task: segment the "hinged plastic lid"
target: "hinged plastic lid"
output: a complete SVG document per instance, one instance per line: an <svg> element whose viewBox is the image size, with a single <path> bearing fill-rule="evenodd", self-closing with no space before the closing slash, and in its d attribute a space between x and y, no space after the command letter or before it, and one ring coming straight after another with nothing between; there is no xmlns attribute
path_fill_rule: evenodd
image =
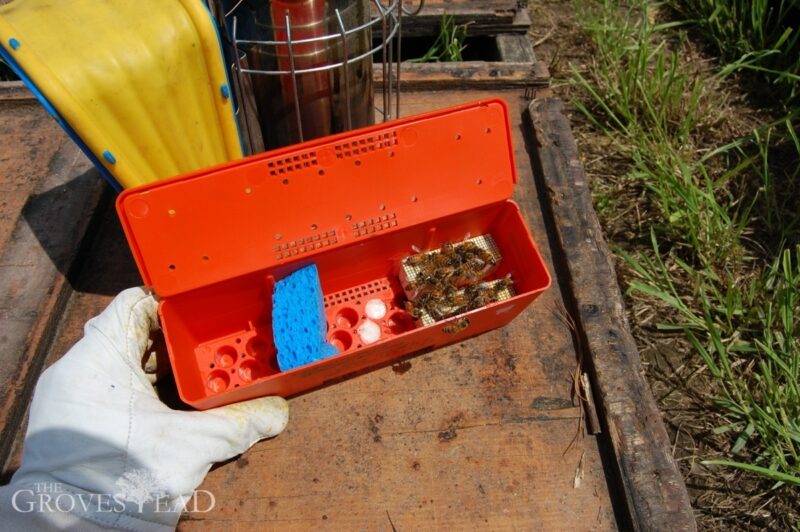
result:
<svg viewBox="0 0 800 532"><path fill-rule="evenodd" d="M313 255L381 234L509 198L517 181L507 106L495 98L419 115L312 141L125 191L117 199L117 211L144 282L164 297Z"/></svg>

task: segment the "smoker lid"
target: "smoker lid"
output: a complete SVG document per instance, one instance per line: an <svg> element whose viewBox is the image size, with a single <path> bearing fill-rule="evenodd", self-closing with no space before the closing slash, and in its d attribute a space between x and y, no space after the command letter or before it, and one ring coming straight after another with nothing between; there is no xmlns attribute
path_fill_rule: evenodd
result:
<svg viewBox="0 0 800 532"><path fill-rule="evenodd" d="M118 213L142 278L161 298L266 268L301 259L364 239L510 198L517 179L507 106L501 99L492 99L471 103L310 141L122 192L117 201Z"/></svg>

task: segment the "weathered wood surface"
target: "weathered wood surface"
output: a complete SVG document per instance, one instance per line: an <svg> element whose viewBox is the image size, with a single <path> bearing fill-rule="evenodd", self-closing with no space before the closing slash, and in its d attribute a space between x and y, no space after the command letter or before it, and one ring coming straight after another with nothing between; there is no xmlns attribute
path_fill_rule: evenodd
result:
<svg viewBox="0 0 800 532"><path fill-rule="evenodd" d="M292 418L287 432L212 470L203 486L217 496L217 507L210 513L189 515L180 525L181 530L264 529L492 529L595 530L635 528L642 530L693 530L694 523L683 483L672 459L661 419L640 370L638 356L626 325L616 282L568 125L559 102L546 98L532 103L528 123L523 122L528 102L522 89L486 91L460 90L408 93L402 99L403 116L498 94L511 104L519 181L515 195L555 279L554 286L509 326L291 400ZM0 283L16 279L17 285L1 287L4 343L9 341L5 317L22 303L30 332L15 358L5 349L7 373L0 375L0 382L16 386L2 413L6 429L18 426L15 450L2 475L8 477L18 463L25 401L40 369L56 360L80 337L85 321L102 310L117 292L140 282L111 205L100 200L100 180L65 179L87 163L79 156L63 158L69 144L57 128L44 134L54 155L45 160L13 159L0 148L1 192L23 192L19 198L5 193L0 204L1 269L12 264L4 259L29 222L21 207L41 197L61 235L31 228L25 249L51 250L53 257L34 252L40 273L50 271L52 278L35 277L42 305L38 309L12 298L18 285L36 295L15 270L0 270ZM579 349L586 356L584 371L590 372L602 430L597 436L575 435L583 412L573 404L571 379ZM67 278L64 264L75 260L76 237L86 226L71 227L64 219L87 224L98 203L103 206L94 226L99 230L79 269ZM577 336L561 317L565 307L579 325ZM93 187L57 189L58 179ZM582 471L580 487L574 485L577 472Z"/></svg>
<svg viewBox="0 0 800 532"><path fill-rule="evenodd" d="M530 40L527 35L509 34L503 34L496 37L496 43L500 57L503 62L516 63L533 63L537 60Z"/></svg>
<svg viewBox="0 0 800 532"><path fill-rule="evenodd" d="M4 83L0 89L0 209L0 358L0 461L6 457L15 436L58 320L70 290L69 274L105 186L82 154L20 83Z"/></svg>
<svg viewBox="0 0 800 532"><path fill-rule="evenodd" d="M494 62L473 61L452 63L445 62L437 63L402 63L400 75L401 90L418 92L425 91L470 90L480 89L487 90L499 90L517 87L522 88L545 87L549 84L550 76L547 66L541 62ZM377 90L382 89L382 72L376 68L373 72L373 77ZM381 98L376 92L376 102Z"/></svg>
<svg viewBox="0 0 800 532"><path fill-rule="evenodd" d="M476 2L472 0L428 0L418 14L404 17L402 23L402 33L404 37L435 36L439 33L442 17L445 13L453 16L456 24L467 24L468 35L494 35L500 33L513 33L526 34L531 25L527 6L515 0L491 0L484 2ZM403 6L409 11L415 11L420 3L416 1L411 2L403 0ZM377 16L378 10L373 4L372 13Z"/></svg>
<svg viewBox="0 0 800 532"><path fill-rule="evenodd" d="M528 108L534 131L537 178L548 199L543 203L551 210L553 219L551 235L556 237L564 258L558 265L560 279L566 283L569 304L577 323L589 367L594 373L594 390L604 411L601 415L615 458L614 465L623 484L631 523L638 530L656 531L696 530L696 526L685 485L671 453L670 443L654 398L644 378L637 349L629 330L611 257L593 208L586 174L583 170L576 145L559 100L550 98L534 101Z"/></svg>
<svg viewBox="0 0 800 532"><path fill-rule="evenodd" d="M291 400L291 420L288 429L276 439L260 443L238 459L213 469L202 486L217 496L217 507L210 513L189 515L180 525L180 530L304 530L312 527L335 530L485 529L610 530L619 528L613 505L620 495L615 480L607 478L602 437L577 436L582 409L573 405L570 376L577 364L572 332L559 315L564 296L557 284L510 325L450 347L412 357L408 360ZM76 290L66 308L51 355L53 361L80 337L83 323L106 306L113 293L140 282L112 211L108 211L77 282L87 290ZM506 99L512 107L514 141L520 181L515 196L549 265L553 261L523 135L522 116L527 102L521 89L496 93L461 91L406 94L402 114L406 115L498 94ZM583 474L579 488L573 487L579 467Z"/></svg>

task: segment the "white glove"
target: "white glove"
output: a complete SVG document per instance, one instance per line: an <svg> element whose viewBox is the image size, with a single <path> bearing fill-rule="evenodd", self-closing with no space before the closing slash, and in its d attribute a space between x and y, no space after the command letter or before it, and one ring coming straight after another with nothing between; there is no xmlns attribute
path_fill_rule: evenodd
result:
<svg viewBox="0 0 800 532"><path fill-rule="evenodd" d="M172 410L160 401L141 364L152 331L158 328L157 302L140 287L121 292L103 313L86 323L84 336L68 353L41 375L32 401L21 466L8 486L0 488L0 530L120 528L130 530L173 530L184 507L202 511L214 504L213 494L195 492L213 463L227 460L243 452L259 440L280 434L288 420L288 404L279 397L262 398L202 412Z"/></svg>

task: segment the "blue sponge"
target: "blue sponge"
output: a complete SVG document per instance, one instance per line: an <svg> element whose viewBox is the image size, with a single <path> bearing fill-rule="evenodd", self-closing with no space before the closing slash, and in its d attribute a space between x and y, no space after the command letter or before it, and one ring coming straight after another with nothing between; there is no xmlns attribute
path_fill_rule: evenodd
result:
<svg viewBox="0 0 800 532"><path fill-rule="evenodd" d="M323 297L317 269L313 264L298 270L275 283L273 295L273 314L272 318L274 341L277 351L278 366L282 372L332 356L338 353L337 348L325 342L326 326Z"/></svg>

